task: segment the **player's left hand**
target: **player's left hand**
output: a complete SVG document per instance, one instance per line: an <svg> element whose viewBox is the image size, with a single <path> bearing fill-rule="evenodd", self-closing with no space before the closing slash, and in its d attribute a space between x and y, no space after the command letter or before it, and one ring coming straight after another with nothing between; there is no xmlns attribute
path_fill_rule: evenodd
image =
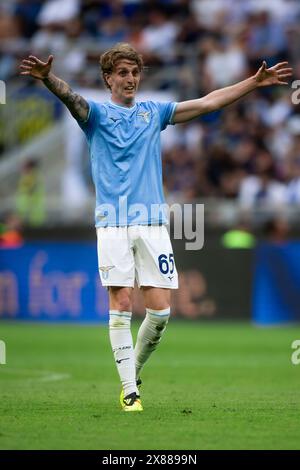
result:
<svg viewBox="0 0 300 470"><path fill-rule="evenodd" d="M287 85L289 83L284 80L292 75L292 68L288 67L288 62L284 62L278 63L272 67L268 68L267 67L266 61L263 61L262 65L257 72L255 76L256 81L258 82L258 86L281 85Z"/></svg>

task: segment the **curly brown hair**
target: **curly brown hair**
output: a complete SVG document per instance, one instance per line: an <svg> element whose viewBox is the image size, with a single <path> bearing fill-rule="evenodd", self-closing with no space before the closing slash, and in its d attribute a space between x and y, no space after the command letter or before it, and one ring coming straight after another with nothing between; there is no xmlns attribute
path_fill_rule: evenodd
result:
<svg viewBox="0 0 300 470"><path fill-rule="evenodd" d="M107 88L111 89L107 81L105 75L113 72L115 66L120 60L125 59L136 62L140 72L142 71L143 67L143 61L142 57L130 44L126 43L118 43L107 51L102 54L99 61L103 80Z"/></svg>

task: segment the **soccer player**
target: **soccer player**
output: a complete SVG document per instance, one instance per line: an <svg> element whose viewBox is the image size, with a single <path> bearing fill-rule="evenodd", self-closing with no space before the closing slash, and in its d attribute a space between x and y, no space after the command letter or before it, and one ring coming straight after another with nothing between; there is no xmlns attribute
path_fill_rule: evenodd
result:
<svg viewBox="0 0 300 470"><path fill-rule="evenodd" d="M20 64L22 75L29 75L39 80L65 104L85 134L89 145L93 179L96 191L95 221L98 243L98 262L102 285L107 287L109 292L109 330L112 349L122 385L121 404L124 411L142 411L139 388L141 371L145 363L160 341L170 316L170 290L178 287L177 273L171 244L166 227L166 216L160 209L164 204L162 181L160 133L167 125L185 122L228 105L257 88L270 85L285 85L292 71L287 62L279 63L269 69L264 61L256 74L236 84L212 92L202 98L178 103L170 102L136 101L135 97L139 86L143 65L142 57L128 44L121 42L100 56L100 65L104 82L110 93L110 99L104 103L89 101L72 90L69 85L52 73L53 55L45 62L31 55ZM139 329L134 349L131 333L132 298L135 279L142 290L146 309L146 316Z"/></svg>

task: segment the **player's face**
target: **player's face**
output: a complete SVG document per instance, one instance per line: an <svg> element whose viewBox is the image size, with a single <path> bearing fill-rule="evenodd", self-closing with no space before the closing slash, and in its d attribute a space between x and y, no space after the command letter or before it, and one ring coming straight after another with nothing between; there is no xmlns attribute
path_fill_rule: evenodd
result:
<svg viewBox="0 0 300 470"><path fill-rule="evenodd" d="M106 78L111 88L112 98L113 101L122 105L129 106L133 103L135 96L140 80L141 75L138 67L136 63L131 61L125 60L120 60L116 65L114 71Z"/></svg>

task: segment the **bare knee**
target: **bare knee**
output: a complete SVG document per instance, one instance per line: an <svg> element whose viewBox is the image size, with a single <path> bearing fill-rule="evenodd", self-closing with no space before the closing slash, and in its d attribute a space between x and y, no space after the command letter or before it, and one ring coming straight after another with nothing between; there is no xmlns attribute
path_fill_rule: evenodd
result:
<svg viewBox="0 0 300 470"><path fill-rule="evenodd" d="M114 310L123 311L132 311L132 288L122 287L110 287L109 289L110 309Z"/></svg>
<svg viewBox="0 0 300 470"><path fill-rule="evenodd" d="M158 288L148 287L143 287L142 289L144 296L145 304L146 308L148 308L156 310L162 310L166 309L170 307L171 294L169 289Z"/></svg>

